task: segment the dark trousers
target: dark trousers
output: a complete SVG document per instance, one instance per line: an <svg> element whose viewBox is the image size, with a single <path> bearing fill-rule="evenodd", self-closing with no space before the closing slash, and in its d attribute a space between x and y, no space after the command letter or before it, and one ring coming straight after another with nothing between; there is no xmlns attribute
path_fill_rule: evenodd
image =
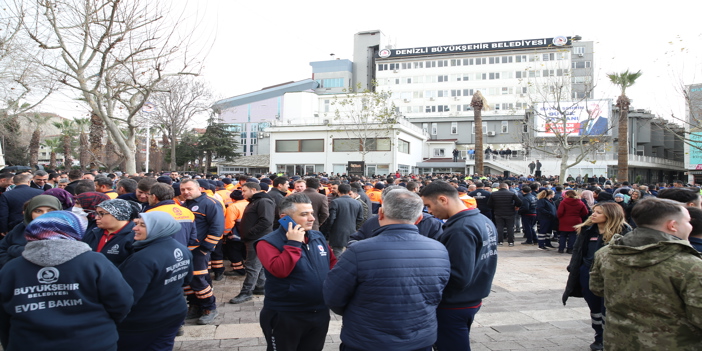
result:
<svg viewBox="0 0 702 351"><path fill-rule="evenodd" d="M193 277L189 285L184 288L187 299L189 304L198 306L204 310L212 310L216 309L216 302L212 287L212 280L208 270L208 263L210 259L210 252L205 252L201 248L197 248L191 251L193 256Z"/></svg>
<svg viewBox="0 0 702 351"><path fill-rule="evenodd" d="M475 316L479 310L480 306L474 308L454 309L447 309L437 308L438 335L436 345L438 351L471 351L469 336L471 327Z"/></svg>
<svg viewBox="0 0 702 351"><path fill-rule="evenodd" d="M224 267L223 240L225 239L221 239L217 244L214 249L214 250L211 254L209 268L216 274L220 274L224 272Z"/></svg>
<svg viewBox="0 0 702 351"><path fill-rule="evenodd" d="M574 231L568 232L560 231L559 234L559 245L558 249L563 251L566 247L566 243L568 251L573 249L576 238L576 232Z"/></svg>
<svg viewBox="0 0 702 351"><path fill-rule="evenodd" d="M522 223L523 231L525 235L527 243L535 243L537 239L536 234L534 230L534 226L536 221L536 215L521 215L522 219Z"/></svg>
<svg viewBox="0 0 702 351"><path fill-rule="evenodd" d="M582 265L580 268L580 281L582 288L583 297L587 303L590 310L591 320L591 325L595 332L595 341L599 342L603 342L603 331L605 320L604 320L606 312L604 305L604 299L592 293L589 288L589 275L590 267L586 265Z"/></svg>
<svg viewBox="0 0 702 351"><path fill-rule="evenodd" d="M117 346L119 351L172 351L174 346L174 340L179 329L183 322L183 318L177 322L158 330L136 333L119 331L119 338Z"/></svg>
<svg viewBox="0 0 702 351"><path fill-rule="evenodd" d="M366 350L357 349L349 347L342 342L340 345L339 350L342 351L368 351ZM432 351L432 347L431 346L427 347L410 350L411 351Z"/></svg>
<svg viewBox="0 0 702 351"><path fill-rule="evenodd" d="M246 247L244 243L240 241L231 239L224 239L223 250L224 257L230 260L232 270L239 270L243 272L244 268L244 262L246 255Z"/></svg>
<svg viewBox="0 0 702 351"><path fill-rule="evenodd" d="M324 347L326 336L328 329L330 318L329 310L326 309L314 311L279 311L268 309L264 307L260 313L260 324L268 345L267 351L321 351Z"/></svg>
<svg viewBox="0 0 702 351"><path fill-rule="evenodd" d="M495 215L495 224L497 231L499 240L497 241L502 242L506 239L510 243L514 243L514 216L512 215L505 216L499 215ZM504 228L507 232L506 234L506 238L503 238L504 234Z"/></svg>
<svg viewBox="0 0 702 351"><path fill-rule="evenodd" d="M255 288L263 288L265 284L265 276L264 269L257 255L254 245L254 241L244 243L246 246L246 256L245 265L246 275L241 289L241 293L251 294Z"/></svg>

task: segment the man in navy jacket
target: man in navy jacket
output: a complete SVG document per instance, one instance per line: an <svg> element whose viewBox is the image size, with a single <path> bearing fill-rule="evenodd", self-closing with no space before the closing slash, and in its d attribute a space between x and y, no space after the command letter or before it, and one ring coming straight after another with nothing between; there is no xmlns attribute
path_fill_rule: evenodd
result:
<svg viewBox="0 0 702 351"><path fill-rule="evenodd" d="M383 204L378 213L380 225L376 236L356 243L348 248L328 275L324 283L324 300L332 311L343 316L343 326L340 337L342 341L341 350L375 350L394 351L416 350L429 351L437 339L436 307L441 300L441 294L449 279L451 267L447 251L440 242L421 235L414 224L421 216L423 204L419 196L406 190L393 190L384 197Z"/></svg>
<svg viewBox="0 0 702 351"><path fill-rule="evenodd" d="M0 195L0 231L3 235L11 230L16 225L22 222L24 218L22 211L24 203L34 197L43 193L43 190L32 188L29 185L33 175L26 173L18 174L13 177L13 182L15 186L11 191L7 191Z"/></svg>
<svg viewBox="0 0 702 351"><path fill-rule="evenodd" d="M458 196L457 190L445 181L434 181L419 192L429 212L440 219L446 219L439 241L447 247L451 264L451 276L437 311L437 317L439 330L436 344L441 351L470 350L469 333L475 315L481 306L482 300L489 295L497 263L497 231L493 223L477 209L468 210Z"/></svg>
<svg viewBox="0 0 702 351"><path fill-rule="evenodd" d="M264 306L260 313L260 324L268 344L268 349L280 351L290 350L311 351L321 351L324 347L330 316L322 295L322 285L327 274L337 261L321 232L312 230L315 221L311 199L302 193L295 193L284 198L279 205L280 217L290 216L296 224L289 223L264 236L254 244L259 259L265 270L266 277Z"/></svg>

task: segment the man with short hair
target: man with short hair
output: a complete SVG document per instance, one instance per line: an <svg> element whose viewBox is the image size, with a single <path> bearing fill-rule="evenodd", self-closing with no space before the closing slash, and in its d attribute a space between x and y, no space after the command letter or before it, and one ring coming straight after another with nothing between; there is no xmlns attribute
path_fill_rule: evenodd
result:
<svg viewBox="0 0 702 351"><path fill-rule="evenodd" d="M469 192L468 195L475 199L477 204L477 207L483 215L492 220L492 211L488 204L488 201L491 195L491 191L485 189L486 185L482 182L475 182L476 190Z"/></svg>
<svg viewBox="0 0 702 351"><path fill-rule="evenodd" d="M658 198L674 200L683 204L686 206L702 208L702 198L699 192L686 188L672 188L661 190L658 194Z"/></svg>
<svg viewBox="0 0 702 351"><path fill-rule="evenodd" d="M208 264L212 252L220 240L224 230L224 217L221 204L204 193L197 180L187 179L180 183L181 194L185 199L183 206L191 211L195 216L195 223L199 242L199 246L191 251L193 255L194 274L189 287L186 287L186 294L188 295L189 309L187 318L198 318L197 323L203 325L211 324L219 314L216 307L216 300L213 292L211 279L208 269Z"/></svg>
<svg viewBox="0 0 702 351"><path fill-rule="evenodd" d="M181 225L181 230L173 235L173 238L191 251L199 246L194 214L188 209L175 203L174 199L174 191L171 185L160 183L155 183L150 189L148 197L149 209L144 212L165 212L175 219Z"/></svg>
<svg viewBox="0 0 702 351"><path fill-rule="evenodd" d="M39 170L34 173L33 178L30 184L30 187L37 189L39 189L45 191L51 189L52 187L51 185L47 183L49 178L49 174L45 171L41 170Z"/></svg>
<svg viewBox="0 0 702 351"><path fill-rule="evenodd" d="M115 188L118 195L123 195L136 192L137 187L137 183L134 179L125 178L118 181Z"/></svg>
<svg viewBox="0 0 702 351"><path fill-rule="evenodd" d="M77 184L78 181L80 181L83 175L82 171L81 171L77 169L73 169L68 172L67 178L68 176L69 183L66 187L65 190L72 194L72 195L76 195L74 189Z"/></svg>
<svg viewBox="0 0 702 351"><path fill-rule="evenodd" d="M417 194L404 190L393 190L386 194L378 215L380 226L374 237L358 242L351 246L324 280L324 299L333 312L343 316L343 327L341 333L341 350L416 350L429 351L437 340L437 328L436 309L451 272L451 266L446 248L440 243L421 235L414 224L422 218L422 201Z"/></svg>
<svg viewBox="0 0 702 351"><path fill-rule="evenodd" d="M269 350L278 350L321 351L324 346L330 318L329 310L325 304L322 292L322 286L329 271L335 264L336 260L322 233L312 229L314 222L312 202L304 193L296 193L284 198L279 205L280 214L278 218L289 216L296 224L288 223L287 227L281 227L264 236L255 244L257 254L265 270L266 279L264 304L260 314L260 324L267 342Z"/></svg>
<svg viewBox="0 0 702 351"><path fill-rule="evenodd" d="M113 184L111 179L107 177L103 176L99 176L95 178L95 191L106 194L110 199L115 199L119 195L116 191L111 188Z"/></svg>
<svg viewBox="0 0 702 351"><path fill-rule="evenodd" d="M294 188L293 193L299 193L303 192L306 188L306 181L301 179L294 181Z"/></svg>
<svg viewBox="0 0 702 351"><path fill-rule="evenodd" d="M318 192L318 190L321 185L319 179L315 178L308 178L305 182L305 187L302 191L312 202L315 220L313 227L313 230L318 230L326 221L329 216L329 205L326 196Z"/></svg>
<svg viewBox="0 0 702 351"><path fill-rule="evenodd" d="M289 183L287 179L283 177L276 177L273 181L273 188L269 190L267 194L272 198L276 205L275 215L274 219L279 217L279 209L278 207L283 199L287 196L287 190ZM274 221L273 226L274 230L278 228L279 224L277 221Z"/></svg>
<svg viewBox="0 0 702 351"><path fill-rule="evenodd" d="M94 181L86 179L80 179L76 184L74 188L74 195L79 195L88 192L94 192L95 190L95 185Z"/></svg>
<svg viewBox="0 0 702 351"><path fill-rule="evenodd" d="M336 199L332 200L329 209L329 217L322 227L322 231L328 239L336 257L340 257L349 240L350 235L360 228L363 223L363 209L361 204L357 201L349 196L350 189L350 185L346 184L340 184L337 189L339 195Z"/></svg>
<svg viewBox="0 0 702 351"><path fill-rule="evenodd" d="M604 334L604 348L609 351L630 350L702 350L702 271L702 261L699 253L686 241L692 229L689 212L682 204L668 199L647 198L639 201L633 208L631 215L638 228L624 236L615 234L608 245L597 251L590 273L589 288L595 294L604 298L606 310Z"/></svg>
<svg viewBox="0 0 702 351"><path fill-rule="evenodd" d="M444 289L442 299L437 310L438 336L436 344L441 351L470 350L469 333L475 316L482 304L482 300L489 295L497 264L497 235L495 225L477 209L468 210L465 205L458 197L457 190L444 181L435 181L423 188L420 195L429 212L438 218L447 220L443 227L443 232L439 238L448 251L452 269L448 285Z"/></svg>
<svg viewBox="0 0 702 351"><path fill-rule="evenodd" d="M254 294L260 295L264 293L264 285L266 280L261 263L256 253L255 242L273 230L274 213L276 205L269 195L261 191L259 183L253 182L247 182L242 187L242 195L250 202L245 209L240 224L240 230L241 239L246 246L246 258L244 263L246 274L240 293L228 302L235 304L243 303L252 299Z"/></svg>
<svg viewBox="0 0 702 351"><path fill-rule="evenodd" d="M4 172L0 173L0 194L4 193L7 189L12 183L12 180L14 176L12 173L7 172Z"/></svg>
<svg viewBox="0 0 702 351"><path fill-rule="evenodd" d="M493 214L498 236L498 245L502 245L506 238L509 246L514 246L514 230L515 208L520 207L522 203L521 199L514 193L509 190L509 185L503 182L499 184L499 191L493 192L488 200L488 206L490 206ZM505 228L507 233L504 233Z"/></svg>
<svg viewBox="0 0 702 351"><path fill-rule="evenodd" d="M7 191L0 195L0 234L4 235L10 231L16 225L22 222L24 219L22 212L24 203L34 197L43 193L43 190L37 189L30 187L30 182L32 178L32 174L24 173L13 176L12 181L15 186L11 191Z"/></svg>
<svg viewBox="0 0 702 351"><path fill-rule="evenodd" d="M136 188L133 193L121 194L117 198L136 202L140 204L143 211L148 205L148 197L150 189L158 181L154 178L148 177L144 177L139 180Z"/></svg>
<svg viewBox="0 0 702 351"><path fill-rule="evenodd" d="M532 191L531 187L527 185L522 185L520 196L521 203L518 212L521 217L522 225L526 240L521 244L528 245L536 245L538 243L534 227L536 224L536 204L537 200Z"/></svg>

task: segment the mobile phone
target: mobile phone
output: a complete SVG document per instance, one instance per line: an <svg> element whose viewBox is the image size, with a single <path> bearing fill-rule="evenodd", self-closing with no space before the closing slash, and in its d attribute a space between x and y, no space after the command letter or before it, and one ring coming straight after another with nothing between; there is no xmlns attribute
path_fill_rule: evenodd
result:
<svg viewBox="0 0 702 351"><path fill-rule="evenodd" d="M279 219L278 221L282 227L286 230L288 229L288 223L292 223L292 227L295 228L297 224L294 221L290 216L286 216L284 217Z"/></svg>

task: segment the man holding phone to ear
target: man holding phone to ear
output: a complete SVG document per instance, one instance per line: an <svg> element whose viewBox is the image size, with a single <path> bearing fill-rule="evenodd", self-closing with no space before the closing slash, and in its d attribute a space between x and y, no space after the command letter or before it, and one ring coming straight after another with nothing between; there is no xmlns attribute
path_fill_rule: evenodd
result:
<svg viewBox="0 0 702 351"><path fill-rule="evenodd" d="M322 293L324 279L337 260L322 233L311 229L315 221L311 199L303 193L294 193L284 198L279 205L281 227L263 237L255 243L256 252L265 270L266 277L264 305L260 313L260 324L268 345L268 350L284 351L291 350L308 351L323 350L330 318L329 309L326 307Z"/></svg>

